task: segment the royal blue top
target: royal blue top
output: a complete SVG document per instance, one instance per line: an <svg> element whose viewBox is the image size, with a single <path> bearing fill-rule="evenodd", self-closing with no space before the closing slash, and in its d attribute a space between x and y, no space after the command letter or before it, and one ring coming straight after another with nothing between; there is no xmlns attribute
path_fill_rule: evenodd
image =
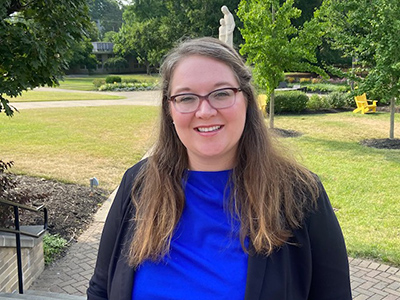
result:
<svg viewBox="0 0 400 300"><path fill-rule="evenodd" d="M247 273L247 254L243 251L239 239L239 221L232 219L229 212L223 207L229 199L229 188L226 190L228 180L231 172L227 171L210 172L188 171L184 190L186 199L184 210L171 242L170 253L159 262L146 261L136 270L132 295L133 300L155 299L159 300L164 299L186 300L197 299L244 299Z"/></svg>

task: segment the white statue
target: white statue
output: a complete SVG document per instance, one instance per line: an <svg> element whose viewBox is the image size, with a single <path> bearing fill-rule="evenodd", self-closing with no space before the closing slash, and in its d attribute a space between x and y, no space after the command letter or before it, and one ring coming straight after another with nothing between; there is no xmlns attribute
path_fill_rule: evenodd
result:
<svg viewBox="0 0 400 300"><path fill-rule="evenodd" d="M226 26L225 21L222 17L220 20L219 35L219 40L225 42L226 42L226 36L227 32L226 32L227 27Z"/></svg>
<svg viewBox="0 0 400 300"><path fill-rule="evenodd" d="M228 8L224 4L221 8L222 13L224 14L224 19L223 17L224 22L219 21L221 25L219 29L220 30L219 39L222 41L226 42L229 46L233 47L233 32L235 28L235 24L233 16L230 12ZM225 27L225 34L221 34L221 29L222 31ZM224 40L222 39L220 38L224 38Z"/></svg>

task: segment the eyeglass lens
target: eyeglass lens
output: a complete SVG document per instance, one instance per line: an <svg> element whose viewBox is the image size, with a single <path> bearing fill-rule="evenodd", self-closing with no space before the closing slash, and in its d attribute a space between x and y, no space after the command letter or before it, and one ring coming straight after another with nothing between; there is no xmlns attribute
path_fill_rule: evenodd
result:
<svg viewBox="0 0 400 300"><path fill-rule="evenodd" d="M213 91L209 94L205 96L202 96L194 94L185 94L177 95L170 98L174 103L176 109L181 112L185 113L192 112L196 111L200 105L201 99L205 99L209 101L210 106L217 109L227 108L233 105L235 101L235 96L239 89L233 88L227 88L223 89L220 89Z"/></svg>

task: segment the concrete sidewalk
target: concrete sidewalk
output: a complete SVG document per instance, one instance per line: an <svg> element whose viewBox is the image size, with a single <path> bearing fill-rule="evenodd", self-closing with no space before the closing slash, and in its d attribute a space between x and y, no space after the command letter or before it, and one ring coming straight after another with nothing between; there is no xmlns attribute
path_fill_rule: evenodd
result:
<svg viewBox="0 0 400 300"><path fill-rule="evenodd" d="M79 237L78 242L72 245L69 249L67 255L45 270L42 274L33 284L29 289L71 294L74 295L84 295L88 286L88 282L92 275L95 264L99 242L102 230L108 211L113 199L115 191L99 210L96 214L94 221L88 229ZM351 278L351 282L354 300L391 300L400 299L400 270L397 268L367 260L349 258Z"/></svg>
<svg viewBox="0 0 400 300"><path fill-rule="evenodd" d="M43 108L51 108L74 107L103 106L126 105L140 105L155 106L160 105L161 101L161 93L159 90L151 91L143 91L121 92L108 92L86 91L66 90L50 88L40 88L39 90L43 90L45 91L50 90L53 92L60 92L69 93L73 92L97 94L117 95L126 97L126 99L106 100L82 100L60 101L49 101L27 102L11 102L10 104L19 110Z"/></svg>

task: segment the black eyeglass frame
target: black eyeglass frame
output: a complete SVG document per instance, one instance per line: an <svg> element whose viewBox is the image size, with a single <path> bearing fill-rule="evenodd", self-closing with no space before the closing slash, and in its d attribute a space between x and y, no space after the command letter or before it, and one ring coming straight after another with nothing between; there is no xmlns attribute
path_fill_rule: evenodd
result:
<svg viewBox="0 0 400 300"><path fill-rule="evenodd" d="M212 91L206 95L200 95L193 93L184 93L173 95L169 97L168 101L172 102L174 106L177 111L184 114L187 113L192 113L196 111L197 111L200 106L201 102L202 99L207 100L210 106L217 110L232 107L236 102L236 95L238 92L242 92L242 90L239 86L238 88L232 87L225 87L227 88L223 88L217 89ZM232 104L226 107L220 108L215 108L210 102L208 98L210 95L216 92L224 90L228 90L226 89L234 91L234 100ZM200 100L196 109L188 112L182 112L177 108L175 98L180 96L184 96L186 95L190 95L198 97L199 99Z"/></svg>

